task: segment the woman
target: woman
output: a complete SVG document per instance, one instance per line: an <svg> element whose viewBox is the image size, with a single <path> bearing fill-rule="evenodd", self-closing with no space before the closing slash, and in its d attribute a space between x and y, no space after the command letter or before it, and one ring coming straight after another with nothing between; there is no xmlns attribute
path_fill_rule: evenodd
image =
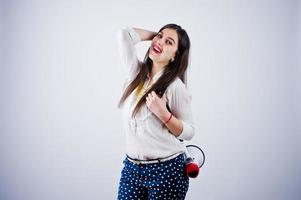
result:
<svg viewBox="0 0 301 200"><path fill-rule="evenodd" d="M181 140L190 140L194 134L194 126L191 108L191 95L186 86L186 74L189 57L190 41L186 31L176 24L168 24L163 27L157 33L139 28L127 27L118 31L117 37L119 50L123 64L127 70L127 80L124 86L124 92L119 103L119 108L122 108L126 138L126 156L121 174L118 191L118 199L184 199L189 186L189 178L184 174L185 160L184 152L185 148ZM151 44L142 63L137 57L135 46L138 42L151 40Z"/></svg>

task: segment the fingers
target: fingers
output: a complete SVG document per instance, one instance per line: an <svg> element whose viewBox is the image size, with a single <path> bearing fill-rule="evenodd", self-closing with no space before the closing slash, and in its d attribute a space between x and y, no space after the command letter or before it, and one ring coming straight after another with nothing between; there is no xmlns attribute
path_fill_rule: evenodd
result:
<svg viewBox="0 0 301 200"><path fill-rule="evenodd" d="M157 92L154 91L150 92L146 98L146 100L153 100L159 97L156 93ZM161 98L165 99L166 101L167 99L166 93L164 93Z"/></svg>
<svg viewBox="0 0 301 200"><path fill-rule="evenodd" d="M153 98L157 97L157 93L156 95L155 91L153 91L149 93L149 95L152 99Z"/></svg>
<svg viewBox="0 0 301 200"><path fill-rule="evenodd" d="M153 100L157 97L158 97L156 93L154 92L156 91L151 91L153 92L150 92L146 98L146 100Z"/></svg>
<svg viewBox="0 0 301 200"><path fill-rule="evenodd" d="M149 109L150 107L150 106L154 104L154 103L159 106L160 103L161 105L164 101L164 105L166 101L167 103L167 97L165 93L163 94L161 98L159 98L159 96L155 93L157 92L153 91L149 93L148 94L146 97L146 104Z"/></svg>
<svg viewBox="0 0 301 200"><path fill-rule="evenodd" d="M150 105L149 101L148 100L146 96L146 101L147 99L146 104L148 108Z"/></svg>

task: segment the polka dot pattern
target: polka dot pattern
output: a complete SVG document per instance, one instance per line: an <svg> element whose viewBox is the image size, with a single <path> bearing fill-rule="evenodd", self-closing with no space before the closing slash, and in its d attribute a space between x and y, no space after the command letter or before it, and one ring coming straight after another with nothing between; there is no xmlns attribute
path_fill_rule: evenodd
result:
<svg viewBox="0 0 301 200"><path fill-rule="evenodd" d="M180 200L184 199L188 189L189 185L189 178L184 172L184 155L182 154L175 158L161 163L149 164L142 164L138 165L133 163L126 158L123 162L124 166L121 172L121 176L119 184L118 193L118 200L142 200L146 199L153 200L158 200L162 199L171 200Z"/></svg>

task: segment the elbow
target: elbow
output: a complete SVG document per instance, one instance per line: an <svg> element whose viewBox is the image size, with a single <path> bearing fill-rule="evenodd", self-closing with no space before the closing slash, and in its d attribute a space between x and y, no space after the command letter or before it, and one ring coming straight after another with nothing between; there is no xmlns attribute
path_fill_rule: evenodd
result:
<svg viewBox="0 0 301 200"><path fill-rule="evenodd" d="M183 121L182 122L183 126L182 131L178 137L177 135L177 138L183 140L187 140L187 141L192 139L194 137L195 133L195 126L194 128L193 124L188 124L187 122Z"/></svg>

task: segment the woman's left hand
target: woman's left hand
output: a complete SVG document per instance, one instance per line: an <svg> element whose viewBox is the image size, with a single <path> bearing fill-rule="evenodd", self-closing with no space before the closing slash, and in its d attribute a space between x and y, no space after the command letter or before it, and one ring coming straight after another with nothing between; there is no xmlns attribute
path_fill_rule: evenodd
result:
<svg viewBox="0 0 301 200"><path fill-rule="evenodd" d="M156 91L151 91L146 98L146 103L147 107L151 110L149 111L153 112L161 121L163 117L164 118L168 112L168 111L166 107L167 98L165 92L161 98L154 92Z"/></svg>

